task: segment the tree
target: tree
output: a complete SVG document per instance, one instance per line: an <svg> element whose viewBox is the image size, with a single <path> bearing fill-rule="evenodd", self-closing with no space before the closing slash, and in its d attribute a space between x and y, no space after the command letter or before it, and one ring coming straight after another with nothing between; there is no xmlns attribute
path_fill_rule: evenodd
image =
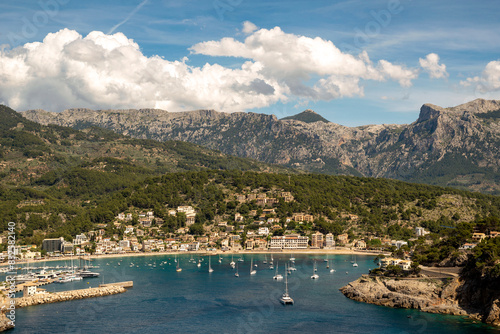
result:
<svg viewBox="0 0 500 334"><path fill-rule="evenodd" d="M204 234L204 230L203 225L204 224L196 223L189 227L189 234L194 235L202 235Z"/></svg>

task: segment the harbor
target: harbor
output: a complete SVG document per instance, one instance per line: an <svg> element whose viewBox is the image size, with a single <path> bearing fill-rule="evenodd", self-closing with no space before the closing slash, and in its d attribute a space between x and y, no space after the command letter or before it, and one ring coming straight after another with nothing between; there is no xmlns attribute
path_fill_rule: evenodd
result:
<svg viewBox="0 0 500 334"><path fill-rule="evenodd" d="M325 328L341 328L348 332L370 332L399 333L404 329L413 329L406 316L412 315L414 320L433 318L428 330L436 332L436 323L451 329L441 334L487 333L484 328L457 317L421 313L417 311L385 308L368 304L361 304L344 297L338 290L370 269L377 267L373 256L357 256L356 261L359 266L354 268L351 255L295 254L288 254L273 254L274 269L270 269L271 254L254 254L224 255L212 258L188 254L108 259L99 259L93 262L100 277L64 284L52 284L51 288L81 290L72 297L87 290L108 288L107 283L133 281L133 289L107 298L97 298L98 293L66 303L54 302L43 307L25 307L17 309L17 316L22 320L24 332L66 332L68 327L77 328L84 332L95 332L95 325L99 322L99 331L117 333L202 332L207 328L214 332L282 332L286 329L293 328L290 332L325 332ZM284 306L280 300L287 289L289 297L295 302ZM285 264L290 266L291 258L295 258L292 271L285 270ZM311 279L315 261L318 279ZM88 282L92 285L92 289L79 289ZM74 317L84 309L86 317ZM280 281L272 278L277 274L284 276ZM48 314L57 314L57 324ZM392 331L388 328L389 324L400 331Z"/></svg>

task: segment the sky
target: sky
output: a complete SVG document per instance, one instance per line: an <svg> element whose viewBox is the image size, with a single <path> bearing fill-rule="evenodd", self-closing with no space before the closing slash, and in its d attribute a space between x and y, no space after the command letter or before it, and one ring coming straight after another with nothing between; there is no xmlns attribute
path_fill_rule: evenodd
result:
<svg viewBox="0 0 500 334"><path fill-rule="evenodd" d="M199 109L213 109L225 112L255 112L273 114L280 118L311 109L333 122L349 126L372 124L410 123L416 120L422 103L431 103L444 107L450 107L479 98L500 100L500 2L495 1L359 0L348 1L246 0L123 0L119 1L35 0L2 1L0 5L0 102L16 110L43 109L57 112L70 108L115 109L140 108L159 108L174 112Z"/></svg>

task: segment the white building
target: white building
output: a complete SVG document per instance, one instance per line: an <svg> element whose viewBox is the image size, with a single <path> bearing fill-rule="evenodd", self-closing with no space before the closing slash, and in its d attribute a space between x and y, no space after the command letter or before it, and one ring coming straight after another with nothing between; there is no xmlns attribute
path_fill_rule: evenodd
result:
<svg viewBox="0 0 500 334"><path fill-rule="evenodd" d="M395 246L398 248L396 249L400 249L403 245L408 245L408 242L400 240L391 242L392 247L393 246Z"/></svg>
<svg viewBox="0 0 500 334"><path fill-rule="evenodd" d="M258 234L261 235L265 235L265 236L269 235L269 228L267 227L259 227Z"/></svg>
<svg viewBox="0 0 500 334"><path fill-rule="evenodd" d="M329 233L325 235L325 248L331 248L335 247L335 239L333 234L331 233Z"/></svg>
<svg viewBox="0 0 500 334"><path fill-rule="evenodd" d="M307 249L308 245L308 237L302 236L295 234L280 236L273 236L269 242L269 249Z"/></svg>
<svg viewBox="0 0 500 334"><path fill-rule="evenodd" d="M424 236L430 233L431 232L427 231L422 227L415 227L415 231L414 229L416 235L418 236L416 237Z"/></svg>
<svg viewBox="0 0 500 334"><path fill-rule="evenodd" d="M186 215L188 214L195 213L195 211L193 207L191 206L178 206L177 211L177 212L181 212L186 213Z"/></svg>

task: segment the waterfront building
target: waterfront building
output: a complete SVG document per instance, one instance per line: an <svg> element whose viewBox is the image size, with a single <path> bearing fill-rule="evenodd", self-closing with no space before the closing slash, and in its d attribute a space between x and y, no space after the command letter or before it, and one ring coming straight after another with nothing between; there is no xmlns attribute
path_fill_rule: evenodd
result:
<svg viewBox="0 0 500 334"><path fill-rule="evenodd" d="M355 245L356 248L362 249L366 249L367 245L365 241L363 240L358 240Z"/></svg>
<svg viewBox="0 0 500 334"><path fill-rule="evenodd" d="M307 249L308 245L308 237L297 235L299 234L289 234L291 235L279 236L273 236L269 242L269 249Z"/></svg>
<svg viewBox="0 0 500 334"><path fill-rule="evenodd" d="M334 235L331 233L327 233L329 234L325 235L325 240L324 244L325 248L331 248L335 247L335 242Z"/></svg>
<svg viewBox="0 0 500 334"><path fill-rule="evenodd" d="M349 238L347 233L342 234L338 235L337 239L340 244L344 244L344 245L348 243L348 238Z"/></svg>
<svg viewBox="0 0 500 334"><path fill-rule="evenodd" d="M320 232L319 231L311 235L311 247L316 248L322 248L324 243L324 235Z"/></svg>
<svg viewBox="0 0 500 334"><path fill-rule="evenodd" d="M44 250L49 253L59 252L61 251L61 247L64 241L64 237L59 237L61 238L56 238L44 239L42 243L42 250Z"/></svg>

